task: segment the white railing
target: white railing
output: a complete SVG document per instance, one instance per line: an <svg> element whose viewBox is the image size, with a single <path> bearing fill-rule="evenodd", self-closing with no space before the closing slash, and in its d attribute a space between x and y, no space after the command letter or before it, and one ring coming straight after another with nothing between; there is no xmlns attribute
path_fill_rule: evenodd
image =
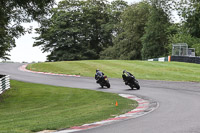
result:
<svg viewBox="0 0 200 133"><path fill-rule="evenodd" d="M9 75L0 75L0 94L4 92L6 90L10 88L10 80Z"/></svg>

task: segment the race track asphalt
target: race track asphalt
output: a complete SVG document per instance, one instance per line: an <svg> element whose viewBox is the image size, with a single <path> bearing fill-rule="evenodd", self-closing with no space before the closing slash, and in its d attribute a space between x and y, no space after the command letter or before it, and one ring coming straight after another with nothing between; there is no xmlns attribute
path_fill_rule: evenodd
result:
<svg viewBox="0 0 200 133"><path fill-rule="evenodd" d="M200 133L200 83L192 82L181 82L161 81L139 80L141 86L141 90L130 90L128 86L125 86L121 79L109 78L111 85L111 89L101 89L99 85L95 83L94 78L88 77L74 77L58 76L39 74L32 73L28 72L24 72L17 69L23 64L17 63L0 63L0 74L6 74L11 76L11 79L23 81L28 82L46 84L50 85L71 87L88 89L107 92L123 94L131 94L146 97L154 100L159 103L159 107L154 111L146 115L132 119L117 122L99 127L87 130L79 131L82 133Z"/></svg>

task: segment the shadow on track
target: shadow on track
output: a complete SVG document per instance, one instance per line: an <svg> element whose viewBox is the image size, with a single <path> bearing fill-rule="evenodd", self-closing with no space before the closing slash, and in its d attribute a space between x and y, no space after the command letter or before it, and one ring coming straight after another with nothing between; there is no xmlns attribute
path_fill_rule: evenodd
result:
<svg viewBox="0 0 200 133"><path fill-rule="evenodd" d="M102 90L106 89L104 90L109 89L113 89L111 88L104 87L102 88L103 87L98 87L97 89Z"/></svg>
<svg viewBox="0 0 200 133"><path fill-rule="evenodd" d="M125 91L139 91L136 89L125 89Z"/></svg>

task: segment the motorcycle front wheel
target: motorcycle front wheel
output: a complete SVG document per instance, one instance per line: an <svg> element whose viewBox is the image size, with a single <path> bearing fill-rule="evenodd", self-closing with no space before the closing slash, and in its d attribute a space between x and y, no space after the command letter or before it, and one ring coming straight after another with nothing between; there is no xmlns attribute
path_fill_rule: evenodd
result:
<svg viewBox="0 0 200 133"><path fill-rule="evenodd" d="M134 82L135 89L136 87L138 91L140 88L139 82L138 81L134 81Z"/></svg>
<svg viewBox="0 0 200 133"><path fill-rule="evenodd" d="M107 88L110 88L110 84L111 83L107 82Z"/></svg>

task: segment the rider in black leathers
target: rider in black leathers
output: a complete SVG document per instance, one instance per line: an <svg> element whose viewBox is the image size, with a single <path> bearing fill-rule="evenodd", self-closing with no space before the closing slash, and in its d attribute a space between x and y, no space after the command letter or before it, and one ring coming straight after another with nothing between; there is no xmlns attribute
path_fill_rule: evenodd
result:
<svg viewBox="0 0 200 133"><path fill-rule="evenodd" d="M95 78L97 81L95 82L99 83L100 79L104 76L104 73L97 69L96 71Z"/></svg>
<svg viewBox="0 0 200 133"><path fill-rule="evenodd" d="M125 83L126 86L130 80L134 77L131 73L126 71L127 70L123 70L123 72L122 77Z"/></svg>

